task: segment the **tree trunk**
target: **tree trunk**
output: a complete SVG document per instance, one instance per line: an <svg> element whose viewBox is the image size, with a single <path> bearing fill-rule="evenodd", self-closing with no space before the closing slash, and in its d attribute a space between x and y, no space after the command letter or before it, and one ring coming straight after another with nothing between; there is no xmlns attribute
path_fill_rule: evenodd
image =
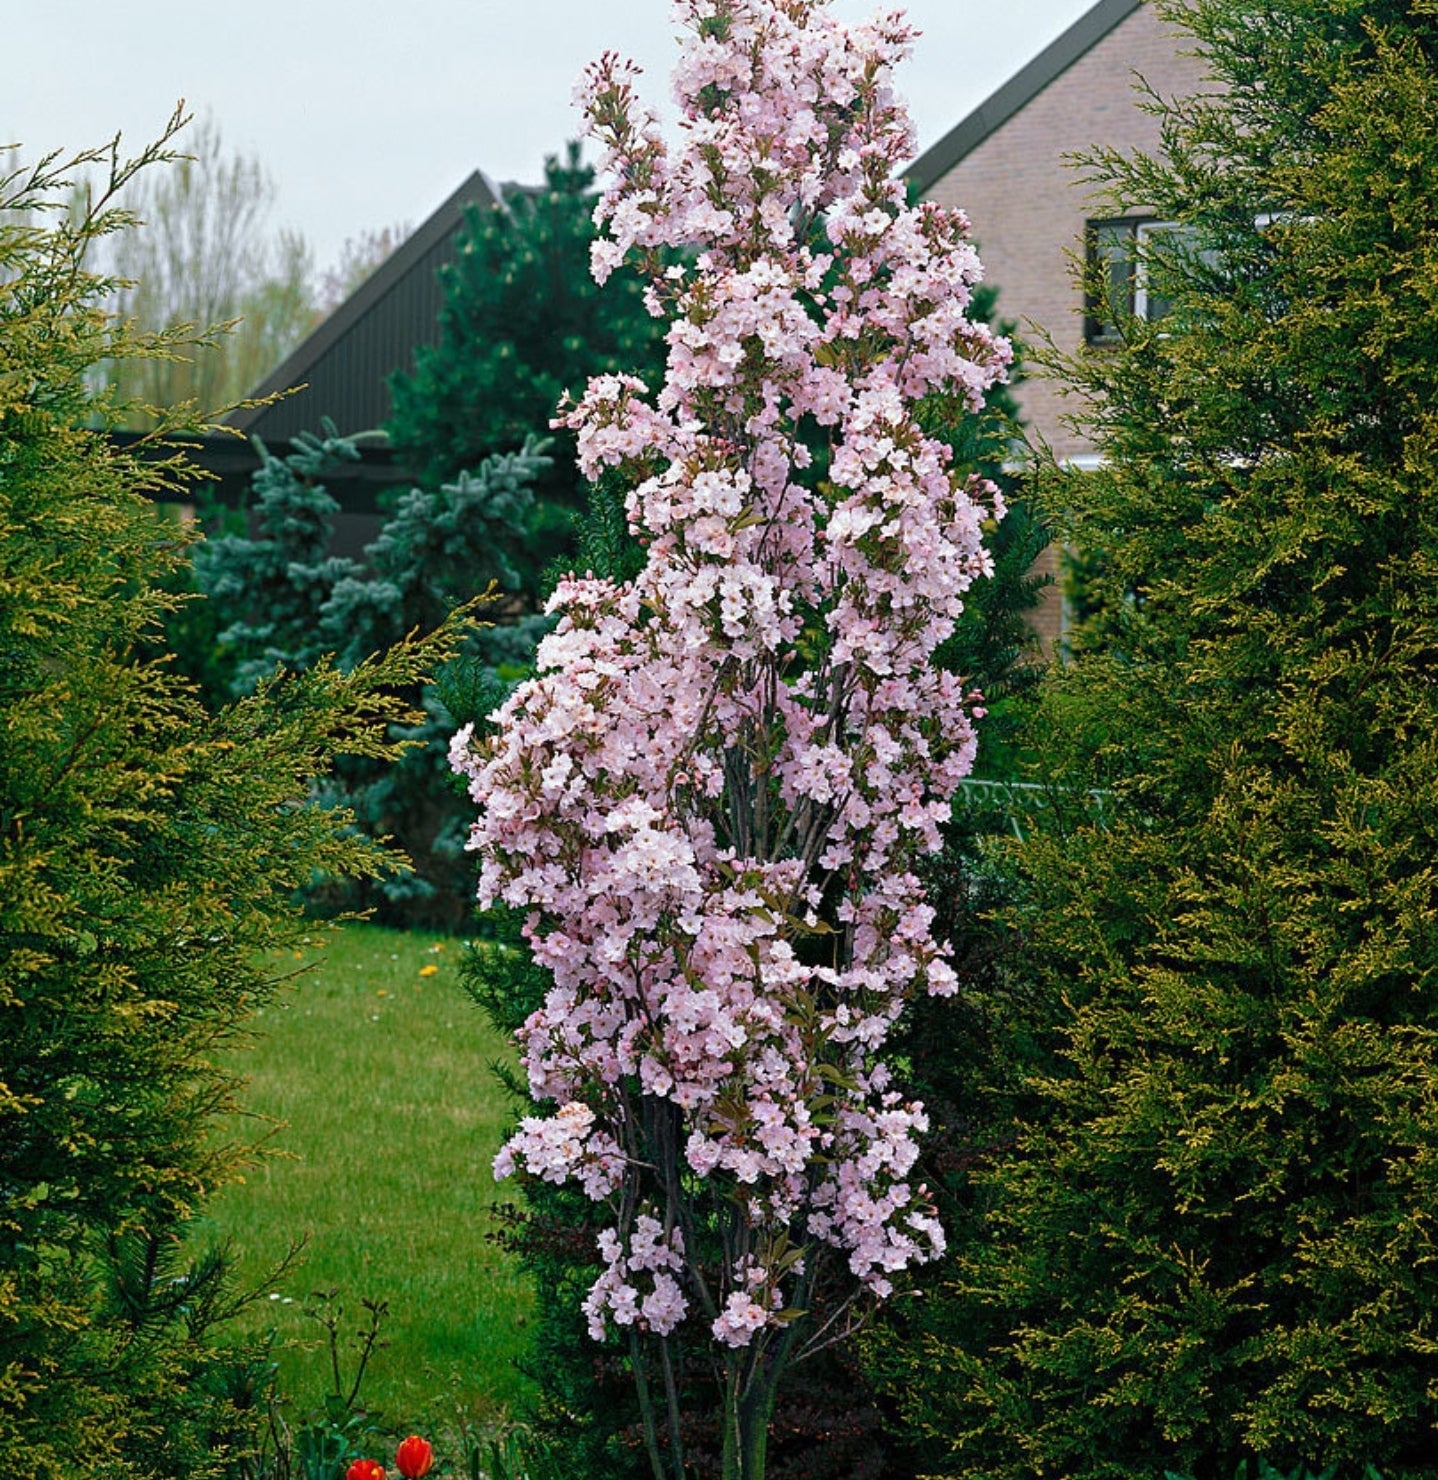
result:
<svg viewBox="0 0 1438 1480"><path fill-rule="evenodd" d="M777 1371L761 1358L751 1369L741 1358L730 1363L726 1384L724 1440L722 1458L722 1480L764 1480L767 1445L777 1383Z"/></svg>

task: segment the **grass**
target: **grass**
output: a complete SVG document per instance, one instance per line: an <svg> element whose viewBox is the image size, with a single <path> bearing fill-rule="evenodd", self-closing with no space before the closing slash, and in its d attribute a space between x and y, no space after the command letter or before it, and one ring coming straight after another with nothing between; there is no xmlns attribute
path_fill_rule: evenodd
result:
<svg viewBox="0 0 1438 1480"><path fill-rule="evenodd" d="M334 933L317 932L313 966L285 988L261 1019L261 1039L239 1064L250 1084L242 1099L250 1112L284 1123L271 1144L279 1151L221 1194L210 1209L211 1232L232 1240L243 1272L256 1279L300 1236L307 1240L302 1263L281 1292L245 1318L274 1328L291 1347L281 1355L281 1384L300 1412L319 1407L333 1385L322 1329L302 1312L309 1291L337 1289L349 1342L362 1319L361 1298L387 1302L390 1311L362 1390L365 1402L398 1425L452 1419L457 1410L478 1423L494 1422L521 1396L524 1383L513 1362L523 1351L530 1296L519 1270L489 1239L491 1209L501 1198L489 1170L509 1108L488 1066L512 1053L457 985L459 942L351 924Z"/></svg>

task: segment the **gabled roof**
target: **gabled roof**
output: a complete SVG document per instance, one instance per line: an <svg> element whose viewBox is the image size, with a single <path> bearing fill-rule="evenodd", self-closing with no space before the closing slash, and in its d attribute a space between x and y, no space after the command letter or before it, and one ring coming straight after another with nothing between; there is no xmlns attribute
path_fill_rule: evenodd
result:
<svg viewBox="0 0 1438 1480"><path fill-rule="evenodd" d="M1137 9L1143 0L1100 0L1082 17L922 155L904 173L922 195Z"/></svg>
<svg viewBox="0 0 1438 1480"><path fill-rule="evenodd" d="M273 444L283 444L302 430L317 430L322 416L332 418L343 436L374 429L388 419L390 408L387 380L392 371L412 368L415 349L435 340L442 297L438 269L453 258L454 242L467 205L499 206L501 194L481 171L476 170L337 308L250 395L260 398L301 384L307 387L271 406L238 411L226 419L230 425Z"/></svg>

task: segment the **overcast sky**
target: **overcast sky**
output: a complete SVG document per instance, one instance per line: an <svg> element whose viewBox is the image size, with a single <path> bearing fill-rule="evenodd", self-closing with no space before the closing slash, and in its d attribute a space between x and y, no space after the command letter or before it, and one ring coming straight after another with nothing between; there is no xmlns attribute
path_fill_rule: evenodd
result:
<svg viewBox="0 0 1438 1480"><path fill-rule="evenodd" d="M26 156L102 143L119 130L138 147L159 132L178 98L216 121L228 146L259 156L279 187L272 225L299 228L311 243L320 270L335 261L346 238L402 221L417 226L475 166L497 180L538 181L545 157L579 132L570 93L583 65L606 49L620 50L645 66L648 100L666 105L677 36L666 0L298 0L0 0L0 40L6 59L0 90L0 143L20 143ZM924 33L898 81L915 115L921 149L928 147L1087 10L1093 0L909 0L908 16ZM856 19L874 11L875 0L834 0L836 13Z"/></svg>

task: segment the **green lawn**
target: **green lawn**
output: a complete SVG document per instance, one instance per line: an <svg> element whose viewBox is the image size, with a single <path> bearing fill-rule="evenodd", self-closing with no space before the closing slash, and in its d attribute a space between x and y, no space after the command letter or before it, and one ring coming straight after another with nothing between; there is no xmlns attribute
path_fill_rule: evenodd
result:
<svg viewBox="0 0 1438 1480"><path fill-rule="evenodd" d="M282 1151L211 1205L212 1231L231 1238L251 1274L276 1261L295 1237L308 1238L302 1266L255 1318L312 1347L284 1355L281 1381L301 1409L319 1405L328 1387L328 1355L313 1342L322 1332L301 1314L306 1292L338 1286L348 1328L361 1316L360 1298L388 1301L387 1348L374 1355L363 1396L397 1425L453 1420L456 1408L481 1423L497 1418L523 1391L512 1360L524 1350L529 1294L519 1270L487 1239L498 1194L489 1169L507 1111L489 1066L512 1053L456 984L460 942L352 924L335 933L316 932L315 965L286 987L261 1018L262 1040L242 1058L247 1109L285 1124L272 1143Z"/></svg>

